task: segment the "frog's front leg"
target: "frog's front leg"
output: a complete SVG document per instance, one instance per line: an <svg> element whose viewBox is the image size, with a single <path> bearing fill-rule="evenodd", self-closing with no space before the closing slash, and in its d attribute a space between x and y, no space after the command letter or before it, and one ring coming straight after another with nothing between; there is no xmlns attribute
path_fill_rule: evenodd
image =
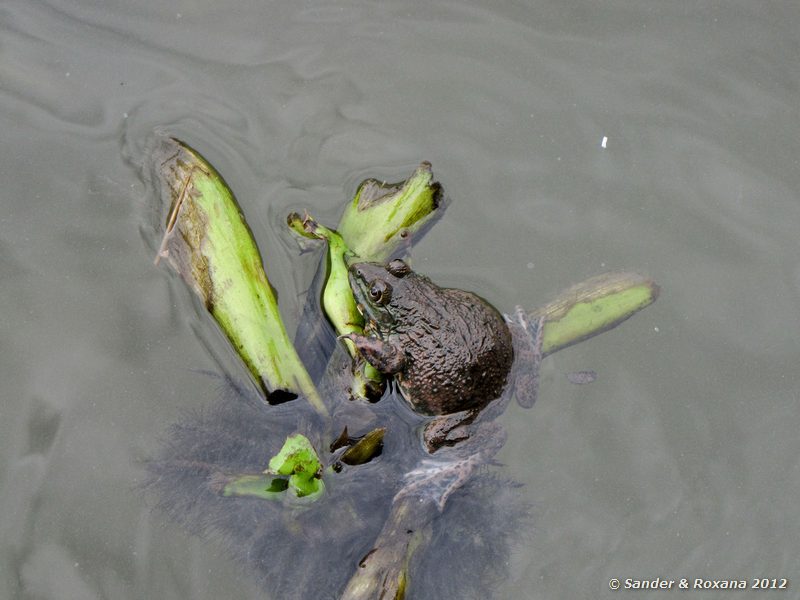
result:
<svg viewBox="0 0 800 600"><path fill-rule="evenodd" d="M373 337L353 333L341 336L340 339L348 339L352 341L361 356L379 371L386 374L393 374L401 372L405 365L405 353L393 343Z"/></svg>
<svg viewBox="0 0 800 600"><path fill-rule="evenodd" d="M480 411L473 409L436 417L427 424L423 431L423 441L429 453L433 453L443 446L452 446L469 438L472 432L471 424Z"/></svg>

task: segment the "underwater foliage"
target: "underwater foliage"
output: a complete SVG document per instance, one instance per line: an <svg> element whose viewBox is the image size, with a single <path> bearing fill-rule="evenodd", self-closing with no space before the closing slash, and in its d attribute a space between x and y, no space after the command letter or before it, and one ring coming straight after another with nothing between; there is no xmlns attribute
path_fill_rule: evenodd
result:
<svg viewBox="0 0 800 600"><path fill-rule="evenodd" d="M423 455L416 435L409 429L398 398L392 397L373 407L381 421L387 423L386 451L372 463L346 468L327 479L325 496L315 503L284 503L256 497L223 495L222 490L234 475L260 474L271 457L277 454L285 438L300 430L319 448L320 417L306 402L269 406L258 395L221 378L218 395L205 407L190 412L168 429L156 457L146 463L148 478L145 486L157 499L157 508L191 532L212 543L222 542L247 575L254 575L273 599L337 598L380 532L404 476ZM508 555L529 511L512 484L487 468L479 470L471 480L451 494L442 513L432 520L432 538L427 546L414 554L407 594L408 598L461 597L492 597L492 584L507 575Z"/></svg>

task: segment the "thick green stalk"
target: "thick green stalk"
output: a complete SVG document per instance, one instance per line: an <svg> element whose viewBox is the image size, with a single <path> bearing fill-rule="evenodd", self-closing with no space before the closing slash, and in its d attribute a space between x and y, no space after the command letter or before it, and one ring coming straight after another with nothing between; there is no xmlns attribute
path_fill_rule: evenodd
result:
<svg viewBox="0 0 800 600"><path fill-rule="evenodd" d="M291 213L286 220L290 229L302 236L322 240L327 243L328 251L328 273L322 299L322 307L339 335L354 332L362 332L364 321L356 306L356 302L350 289L348 278L348 259L353 255L341 236L336 232L318 223L307 213L303 218L297 213ZM355 349L349 341L345 340L353 356Z"/></svg>
<svg viewBox="0 0 800 600"><path fill-rule="evenodd" d="M363 333L364 320L357 308L348 280L348 261L353 255L339 234L319 224L308 214L303 217L296 213L291 213L287 219L287 224L292 230L301 235L326 241L328 250L327 260L328 272L322 295L322 307L339 337L352 333ZM381 397L385 388L385 379L375 368L361 358L352 342L345 338L344 342L351 356L354 360L353 377L350 386L351 397L376 400Z"/></svg>
<svg viewBox="0 0 800 600"><path fill-rule="evenodd" d="M327 410L287 334L280 315L276 297L265 274L261 257L244 218L230 190L218 172L198 153L178 140L165 139L158 153L157 171L162 187L162 194L171 206L165 233L156 261L165 258L202 300L271 401L280 401L298 393L304 395L321 414L327 414Z"/></svg>

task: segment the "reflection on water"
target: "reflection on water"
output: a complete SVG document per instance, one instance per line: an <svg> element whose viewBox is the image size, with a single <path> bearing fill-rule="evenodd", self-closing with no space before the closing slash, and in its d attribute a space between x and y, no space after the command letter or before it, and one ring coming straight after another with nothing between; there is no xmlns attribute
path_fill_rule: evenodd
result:
<svg viewBox="0 0 800 600"><path fill-rule="evenodd" d="M445 284L476 290L502 309L542 304L551 294L602 270L633 269L652 275L665 291L658 304L620 329L553 356L543 364L541 394L534 410L504 415L509 438L501 457L536 517L494 595L514 598L605 597L610 577L789 577L800 569L797 458L800 292L797 237L800 139L797 13L792 5L560 2L361 2L294 4L237 0L224 6L201 0L170 3L7 0L0 9L0 125L3 135L0 235L0 379L0 596L12 598L261 598L259 586L242 575L217 544L190 537L152 512L138 490L160 435L184 413L214 401L207 378L192 369L222 370L238 381L245 377L218 333L171 274L152 267L152 200L139 173L156 130L182 136L221 170L248 215L290 328L296 324L318 257L299 253L281 227L288 209L309 208L322 222L336 222L342 202L365 176L396 178L423 159L431 161L451 200L445 217L413 251L414 266ZM591 370L599 374L592 386L573 386L563 374Z"/></svg>
<svg viewBox="0 0 800 600"><path fill-rule="evenodd" d="M158 508L209 543L224 543L239 563L247 566L273 598L337 598L361 561L371 552L387 517L394 497L403 485L403 476L422 460L422 447L411 425L420 421L397 404L402 401L393 396L372 407L334 400L332 389L325 394L335 411L332 423L324 423L303 400L270 408L261 398L224 381L219 396L212 405L173 424L154 460L148 461L148 488L154 492ZM517 541L527 510L515 484L484 470L447 498L443 513L410 524L431 539L414 552L409 597L491 597L493 586L506 577L511 541ZM345 467L339 474L325 472L326 492L321 500L292 507L280 501L221 495L220 485L238 475L261 473L287 436L300 431L321 451L324 463L330 462L325 441L345 423L352 434L360 433L366 416L371 416L370 428L377 424L388 428L380 458L359 467ZM436 492L430 483L421 490L408 492L421 502ZM437 455L435 461L447 462Z"/></svg>

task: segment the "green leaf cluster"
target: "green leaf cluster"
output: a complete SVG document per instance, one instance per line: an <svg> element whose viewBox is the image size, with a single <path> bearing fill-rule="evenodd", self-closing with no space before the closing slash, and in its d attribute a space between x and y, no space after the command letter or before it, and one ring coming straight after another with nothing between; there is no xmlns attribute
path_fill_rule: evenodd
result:
<svg viewBox="0 0 800 600"><path fill-rule="evenodd" d="M294 492L297 497L314 496L320 495L324 489L324 485L321 479L322 464L316 451L310 441L301 434L297 433L288 437L280 451L269 462L266 473L288 477L288 488Z"/></svg>

